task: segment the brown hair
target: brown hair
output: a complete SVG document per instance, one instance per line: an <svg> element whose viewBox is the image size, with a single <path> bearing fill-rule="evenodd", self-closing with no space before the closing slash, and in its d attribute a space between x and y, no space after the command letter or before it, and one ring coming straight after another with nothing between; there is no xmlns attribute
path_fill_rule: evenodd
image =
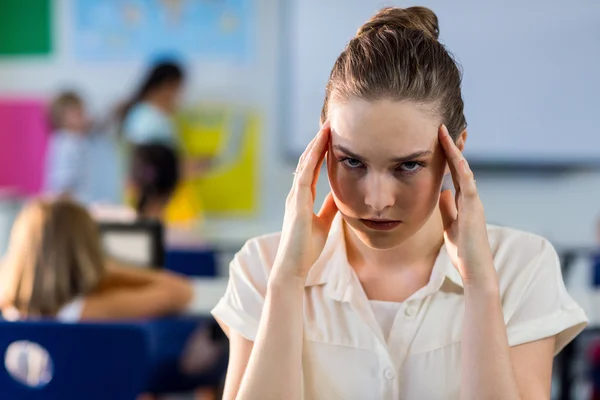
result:
<svg viewBox="0 0 600 400"><path fill-rule="evenodd" d="M81 97L76 93L71 91L67 91L60 94L53 99L50 105L50 122L53 129L61 129L64 123L64 116L65 112L68 108L75 107L79 107L83 106L83 101Z"/></svg>
<svg viewBox="0 0 600 400"><path fill-rule="evenodd" d="M326 93L321 115L321 123L327 119L330 101L343 101L353 98L372 100L388 99L396 101L409 101L432 106L436 116L440 116L454 139L467 127L463 111L464 106L461 94L461 74L453 57L438 40L439 29L437 16L430 9L423 7L398 8L390 7L381 10L362 26L337 59L331 72L326 89Z"/></svg>
<svg viewBox="0 0 600 400"><path fill-rule="evenodd" d="M63 198L55 200L34 200L21 211L12 229L10 243L5 260L0 270L0 285L3 289L0 293L0 307L4 310L17 310L20 316L35 317L51 317L56 315L61 307L81 295L85 295L97 288L105 272L105 262L97 226L84 208L69 200Z"/></svg>

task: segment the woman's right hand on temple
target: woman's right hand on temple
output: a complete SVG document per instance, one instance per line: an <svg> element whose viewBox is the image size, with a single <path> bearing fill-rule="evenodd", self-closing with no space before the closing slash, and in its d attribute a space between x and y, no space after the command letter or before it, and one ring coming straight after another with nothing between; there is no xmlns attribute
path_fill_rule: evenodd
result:
<svg viewBox="0 0 600 400"><path fill-rule="evenodd" d="M286 201L286 208L280 242L274 267L271 276L273 280L280 277L305 280L311 267L322 252L333 220L338 211L331 193L328 194L318 214L314 213L315 192L320 170L327 151L330 138L330 124L326 122L317 135L308 146L302 155L297 166L293 184Z"/></svg>

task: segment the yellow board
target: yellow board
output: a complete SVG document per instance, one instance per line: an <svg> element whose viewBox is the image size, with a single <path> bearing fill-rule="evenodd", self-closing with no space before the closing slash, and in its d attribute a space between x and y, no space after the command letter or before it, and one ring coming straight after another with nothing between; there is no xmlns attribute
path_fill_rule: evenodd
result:
<svg viewBox="0 0 600 400"><path fill-rule="evenodd" d="M214 105L200 105L197 112L189 111L180 117L179 124L184 151L188 157L212 157L215 164L202 176L184 181L176 193L167 210L167 221L171 223L185 223L198 220L203 214L214 216L230 216L251 215L256 209L258 190L258 177L257 170L260 129L260 119L256 114L231 107Z"/></svg>
<svg viewBox="0 0 600 400"><path fill-rule="evenodd" d="M185 225L193 224L202 218L202 212L203 208L200 200L196 194L196 189L194 183L189 181L182 181L179 185L167 207L165 213L165 219L168 224Z"/></svg>

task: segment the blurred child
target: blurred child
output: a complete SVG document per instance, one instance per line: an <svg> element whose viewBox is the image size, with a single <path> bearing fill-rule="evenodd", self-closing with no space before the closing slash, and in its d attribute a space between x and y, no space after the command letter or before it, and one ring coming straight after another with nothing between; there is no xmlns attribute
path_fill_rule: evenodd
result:
<svg viewBox="0 0 600 400"><path fill-rule="evenodd" d="M130 145L160 144L171 148L176 154L181 164L181 174L187 177L194 177L203 174L211 166L211 159L203 157L191 158L185 155L180 140L174 120L182 95L186 78L185 70L178 63L170 61L162 61L152 66L138 88L136 92L119 113L119 118L121 122L119 131Z"/></svg>
<svg viewBox="0 0 600 400"><path fill-rule="evenodd" d="M135 208L138 218L150 218L169 223L166 230L166 242L168 246L191 245L202 243L198 226L200 215L196 214L196 219L192 221L182 218L178 218L179 215L194 215L194 210L199 210L198 200L189 185L181 182L183 174L177 153L167 146L159 144L146 144L133 147L129 170L128 187L130 202ZM177 203L173 205L173 199L177 196Z"/></svg>
<svg viewBox="0 0 600 400"><path fill-rule="evenodd" d="M162 62L153 66L132 98L122 112L122 125L121 130L127 141L134 145L154 143L158 143L169 146L175 150L178 149L179 144L172 118L176 111L181 94L185 78L184 70L177 64L172 62Z"/></svg>
<svg viewBox="0 0 600 400"><path fill-rule="evenodd" d="M181 177L181 168L176 152L169 147L161 144L133 145L129 162L129 170L127 174L127 205L121 205L91 204L89 208L95 219L101 221L128 221L132 222L138 219L154 219L162 222L166 227L166 245L199 244L199 233L195 223L179 223L170 218L174 209L181 213L181 208L198 209L194 194L182 192ZM179 200L176 206L172 204L173 197L179 195ZM167 219L170 223L167 227Z"/></svg>
<svg viewBox="0 0 600 400"><path fill-rule="evenodd" d="M87 162L87 149L86 140L91 124L86 112L84 103L81 97L74 92L68 91L60 94L52 100L50 107L50 120L53 130L50 137L46 163L45 178L45 192L57 195L69 195L82 201L85 196L86 174L88 169Z"/></svg>
<svg viewBox="0 0 600 400"><path fill-rule="evenodd" d="M192 296L192 287L186 280L166 271L128 267L106 258L103 253L97 225L84 208L67 199L47 200L33 200L21 212L14 224L8 250L0 272L0 310L5 319L15 319L43 317L50 317L65 321L98 320L113 320L158 317L180 312L188 305Z"/></svg>
<svg viewBox="0 0 600 400"><path fill-rule="evenodd" d="M104 256L97 225L85 209L69 199L61 198L54 200L35 199L23 209L14 224L8 250L0 272L0 313L5 320L17 320L31 318L54 318L65 322L142 319L154 318L182 312L190 303L193 293L192 286L186 279L165 270L144 269L122 265ZM227 348L221 344L215 347L212 338L205 337L206 328L195 333L189 340L194 346L203 345L203 354L195 353L195 363L200 365L200 369L183 365L182 369L202 372L211 367ZM30 360L39 360L40 354L27 354ZM199 398L206 398L207 391L199 391ZM193 388L193 372L188 379ZM154 398L147 395L139 398Z"/></svg>
<svg viewBox="0 0 600 400"><path fill-rule="evenodd" d="M165 210L175 191L180 180L180 171L179 162L176 152L167 146L159 144L146 144L133 147L129 176L130 193L135 206L138 217L164 220Z"/></svg>

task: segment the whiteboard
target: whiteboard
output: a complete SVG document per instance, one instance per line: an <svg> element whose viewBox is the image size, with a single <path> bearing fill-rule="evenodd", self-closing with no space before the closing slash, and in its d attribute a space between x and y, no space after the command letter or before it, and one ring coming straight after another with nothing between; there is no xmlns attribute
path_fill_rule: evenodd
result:
<svg viewBox="0 0 600 400"><path fill-rule="evenodd" d="M470 0L423 0L418 3L370 0L288 0L284 18L284 86L285 113L283 132L286 153L298 157L318 129L325 88L334 61L359 27L381 7L391 5L406 7L414 5L428 6L438 15L440 26L440 39L455 56L463 68L463 95L469 134L465 153L472 162L498 164L600 164L600 26L600 0L577 0L569 2L554 0L495 0L486 2Z"/></svg>

